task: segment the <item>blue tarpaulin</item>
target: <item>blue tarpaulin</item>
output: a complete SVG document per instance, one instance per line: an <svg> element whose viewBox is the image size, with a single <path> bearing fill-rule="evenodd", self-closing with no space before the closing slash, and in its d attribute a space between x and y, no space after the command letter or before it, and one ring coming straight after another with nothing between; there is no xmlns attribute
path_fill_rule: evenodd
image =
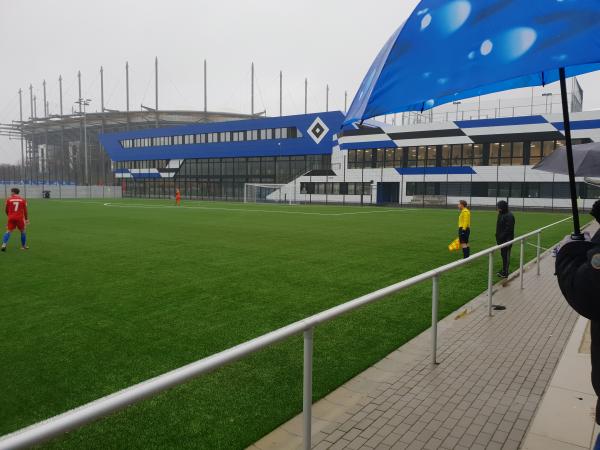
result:
<svg viewBox="0 0 600 450"><path fill-rule="evenodd" d="M377 56L361 85L346 116L345 124L387 114L405 111L423 111L448 102L515 88L542 85L559 80L558 68L565 67L567 77L600 70L600 0L422 0L408 19L390 38Z"/></svg>

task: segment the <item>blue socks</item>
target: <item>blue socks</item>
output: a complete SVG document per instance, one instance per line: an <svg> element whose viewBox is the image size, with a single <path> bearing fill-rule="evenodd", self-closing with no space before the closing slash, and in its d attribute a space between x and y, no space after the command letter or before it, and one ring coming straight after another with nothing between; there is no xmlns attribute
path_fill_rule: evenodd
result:
<svg viewBox="0 0 600 450"><path fill-rule="evenodd" d="M12 233L7 231L3 236L2 241L3 244L7 244L10 238L11 234ZM26 245L26 233L24 232L22 233L21 234L21 244L24 248Z"/></svg>

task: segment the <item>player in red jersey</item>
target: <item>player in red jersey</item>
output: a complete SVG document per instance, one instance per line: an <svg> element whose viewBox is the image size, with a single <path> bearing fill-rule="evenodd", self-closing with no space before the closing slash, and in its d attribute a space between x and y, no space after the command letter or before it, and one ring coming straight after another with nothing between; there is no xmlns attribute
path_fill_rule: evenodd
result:
<svg viewBox="0 0 600 450"><path fill-rule="evenodd" d="M5 251L12 232L16 228L18 228L21 234L21 249L26 250L29 248L26 244L26 224L29 224L27 209L27 205L26 200L19 196L20 190L14 187L11 191L11 196L6 200L5 207L5 211L8 217L7 230L3 237L2 242L1 251Z"/></svg>
<svg viewBox="0 0 600 450"><path fill-rule="evenodd" d="M181 194L179 189L176 189L176 193L175 197L176 201L176 206L180 206L181 202Z"/></svg>

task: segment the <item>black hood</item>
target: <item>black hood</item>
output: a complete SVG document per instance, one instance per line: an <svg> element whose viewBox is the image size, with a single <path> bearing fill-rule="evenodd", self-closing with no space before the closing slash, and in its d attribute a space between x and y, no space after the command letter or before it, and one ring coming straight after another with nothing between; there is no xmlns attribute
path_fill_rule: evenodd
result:
<svg viewBox="0 0 600 450"><path fill-rule="evenodd" d="M497 207L500 211L501 214L506 214L508 211L509 210L507 201L502 200L497 203Z"/></svg>
<svg viewBox="0 0 600 450"><path fill-rule="evenodd" d="M590 214L599 222L600 222L600 200L597 200L592 207Z"/></svg>

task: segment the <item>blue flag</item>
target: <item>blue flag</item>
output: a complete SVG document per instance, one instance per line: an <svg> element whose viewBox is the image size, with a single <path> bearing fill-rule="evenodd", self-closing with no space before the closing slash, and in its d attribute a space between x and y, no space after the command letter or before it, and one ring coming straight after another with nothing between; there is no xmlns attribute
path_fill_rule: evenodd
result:
<svg viewBox="0 0 600 450"><path fill-rule="evenodd" d="M345 124L381 115L405 111L423 111L448 102L515 88L542 85L559 80L558 69L564 67L569 77L600 69L600 0L422 0L408 19L390 38L377 56L362 83L346 116Z"/></svg>

